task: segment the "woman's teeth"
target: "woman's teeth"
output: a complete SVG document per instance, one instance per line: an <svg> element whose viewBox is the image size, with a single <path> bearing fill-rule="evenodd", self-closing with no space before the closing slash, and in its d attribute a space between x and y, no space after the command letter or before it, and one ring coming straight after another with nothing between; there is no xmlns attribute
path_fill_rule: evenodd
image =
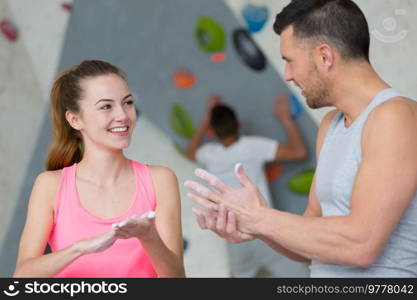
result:
<svg viewBox="0 0 417 300"><path fill-rule="evenodd" d="M127 131L128 128L126 127L118 127L120 128L115 128L109 130L112 132L123 132Z"/></svg>

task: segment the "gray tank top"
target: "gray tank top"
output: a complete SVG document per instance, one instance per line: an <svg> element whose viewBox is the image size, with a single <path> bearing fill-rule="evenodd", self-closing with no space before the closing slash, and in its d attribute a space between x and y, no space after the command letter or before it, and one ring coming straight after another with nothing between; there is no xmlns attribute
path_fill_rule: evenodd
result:
<svg viewBox="0 0 417 300"><path fill-rule="evenodd" d="M403 95L392 89L385 89L378 94L348 129L344 126L344 113L338 112L331 122L322 147L316 171L316 185L317 197L320 203L323 216L344 216L350 214L350 200L356 174L362 158L361 149L361 137L364 124L370 112L378 105L390 99ZM416 193L382 252L380 256L370 268L362 268L349 265L342 265L330 264L312 260L311 267L311 277L417 277L417 193Z"/></svg>

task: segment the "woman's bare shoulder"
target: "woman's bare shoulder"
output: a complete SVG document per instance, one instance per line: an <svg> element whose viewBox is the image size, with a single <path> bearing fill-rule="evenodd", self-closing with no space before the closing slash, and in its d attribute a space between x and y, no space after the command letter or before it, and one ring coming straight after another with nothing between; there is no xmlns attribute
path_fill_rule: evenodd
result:
<svg viewBox="0 0 417 300"><path fill-rule="evenodd" d="M33 188L33 193L38 195L42 195L44 200L50 202L50 204L53 204L53 201L57 192L61 176L62 170L56 170L52 171L44 171L39 174L36 179Z"/></svg>

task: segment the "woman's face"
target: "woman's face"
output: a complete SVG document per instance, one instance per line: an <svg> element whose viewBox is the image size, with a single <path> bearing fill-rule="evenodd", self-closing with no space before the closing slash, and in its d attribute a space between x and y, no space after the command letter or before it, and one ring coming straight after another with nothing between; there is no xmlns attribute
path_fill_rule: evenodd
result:
<svg viewBox="0 0 417 300"><path fill-rule="evenodd" d="M80 128L79 129L83 137L84 142L87 148L91 143L112 150L119 150L127 148L130 144L131 138L137 117L133 98L125 80L115 74L108 74L82 80L80 84L83 91L82 99L79 102L80 106L79 121Z"/></svg>

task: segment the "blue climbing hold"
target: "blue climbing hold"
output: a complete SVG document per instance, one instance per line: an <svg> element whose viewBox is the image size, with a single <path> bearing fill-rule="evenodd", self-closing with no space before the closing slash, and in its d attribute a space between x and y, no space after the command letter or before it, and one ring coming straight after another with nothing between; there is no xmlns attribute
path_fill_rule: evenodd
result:
<svg viewBox="0 0 417 300"><path fill-rule="evenodd" d="M267 7L262 6L258 6L249 4L250 5L247 5L243 8L242 15L244 19L247 24L249 32L254 33L259 32L264 26L268 18L268 11Z"/></svg>
<svg viewBox="0 0 417 300"><path fill-rule="evenodd" d="M291 116L294 120L296 118L303 112L303 108L302 106L298 100L296 96L291 94L289 97L290 100Z"/></svg>

